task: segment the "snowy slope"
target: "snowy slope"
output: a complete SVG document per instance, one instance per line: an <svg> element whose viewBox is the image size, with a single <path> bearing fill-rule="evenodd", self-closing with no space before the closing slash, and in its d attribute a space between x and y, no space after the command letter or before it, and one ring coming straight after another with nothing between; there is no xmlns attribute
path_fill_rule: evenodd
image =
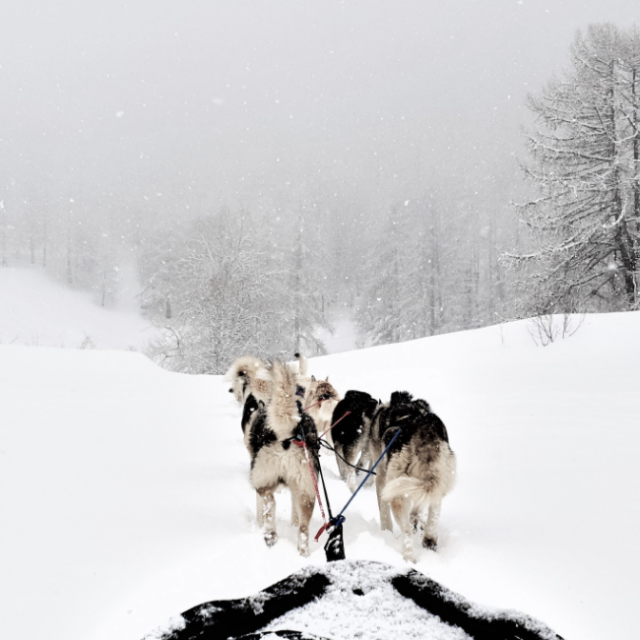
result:
<svg viewBox="0 0 640 640"><path fill-rule="evenodd" d="M0 271L0 344L10 344L72 348L133 349L141 351L154 335L154 331L147 321L140 316L134 296L135 286L130 286L120 292L120 298L116 309L106 309L95 303L90 293L72 289L52 280L43 270L35 268L16 268L2 267Z"/></svg>
<svg viewBox="0 0 640 640"><path fill-rule="evenodd" d="M3 600L0 637L21 640L46 637L68 640L138 640L179 612L209 600L247 596L305 566L324 563L322 546L313 544L310 559L298 557L285 494L278 504L279 543L267 549L253 520L254 500L247 478L248 457L241 440L240 411L220 377L179 375L160 370L140 354L24 347L0 345L0 385L4 418L0 432L0 593ZM640 313L589 315L574 337L536 348L524 322L312 359L311 372L329 378L341 392L357 387L385 399L395 389L406 389L427 399L446 423L458 461L458 484L443 506L439 552L421 550L416 568L475 602L501 609L516 608L541 620L569 640L631 639L637 637L634 613L640 562L635 546L640 524L637 395L640 384ZM404 567L398 538L380 532L374 490L362 491L346 515L346 550L348 559L370 559ZM323 458L333 507L339 509L350 496L330 458ZM311 524L314 531L322 525L317 509Z"/></svg>

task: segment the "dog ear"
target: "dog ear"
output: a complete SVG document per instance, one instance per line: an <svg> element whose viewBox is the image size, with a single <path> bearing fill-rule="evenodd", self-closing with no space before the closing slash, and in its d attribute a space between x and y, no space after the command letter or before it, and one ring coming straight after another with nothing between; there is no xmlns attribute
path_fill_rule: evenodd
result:
<svg viewBox="0 0 640 640"><path fill-rule="evenodd" d="M329 381L329 377L328 375L325 379L325 382L328 382Z"/></svg>
<svg viewBox="0 0 640 640"><path fill-rule="evenodd" d="M315 376L312 375L311 377L311 381L314 382L316 382Z"/></svg>

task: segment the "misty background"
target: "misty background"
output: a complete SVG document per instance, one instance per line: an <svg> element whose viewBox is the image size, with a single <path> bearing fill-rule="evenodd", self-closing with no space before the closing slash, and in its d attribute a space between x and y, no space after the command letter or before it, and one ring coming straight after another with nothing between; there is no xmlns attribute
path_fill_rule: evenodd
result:
<svg viewBox="0 0 640 640"><path fill-rule="evenodd" d="M626 30L639 22L638 0L546 0L367 1L219 0L101 2L33 1L0 3L0 265L8 267L38 267L72 288L91 290L100 306L134 305L164 332L149 354L173 369L220 372L240 353L290 354L297 348L311 354L323 352L320 336L345 319L358 329L358 345L393 342L516 318L524 291L500 256L523 249L529 241L512 204L530 193L517 160L526 159L523 130L534 122L525 98L567 67L575 31L606 21Z"/></svg>

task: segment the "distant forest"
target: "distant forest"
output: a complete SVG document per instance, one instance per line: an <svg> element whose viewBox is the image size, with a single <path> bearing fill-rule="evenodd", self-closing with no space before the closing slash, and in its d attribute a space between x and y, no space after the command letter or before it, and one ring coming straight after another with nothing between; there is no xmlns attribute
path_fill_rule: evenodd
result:
<svg viewBox="0 0 640 640"><path fill-rule="evenodd" d="M220 374L239 353L289 356L299 350L309 355L324 353L324 345L316 337L319 326L329 330L337 317L349 317L358 327L361 346L390 343L544 314L637 309L640 248L640 40L638 29L620 30L610 25L594 25L577 36L571 48L570 66L527 103L535 119L526 132L527 150L514 140L514 154L474 167L461 166L446 178L431 175L421 166L419 154L392 175L384 173L385 156L350 172L301 164L288 181L277 186L249 181L246 190L231 202L203 183L180 176L173 185L149 175L138 182L102 184L98 192L79 178L72 188L55 174L55 160L46 168L5 171L0 178L0 266L38 266L71 287L94 291L96 303L109 307L117 301L124 267L135 268L139 283L139 302L141 311L165 336L151 347L151 356L172 370Z"/></svg>

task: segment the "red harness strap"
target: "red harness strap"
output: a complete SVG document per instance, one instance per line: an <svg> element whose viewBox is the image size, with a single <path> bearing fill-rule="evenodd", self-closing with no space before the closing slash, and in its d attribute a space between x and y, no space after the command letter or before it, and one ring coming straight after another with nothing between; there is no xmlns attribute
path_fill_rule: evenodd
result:
<svg viewBox="0 0 640 640"><path fill-rule="evenodd" d="M314 407L322 404L322 400L319 400L314 403L303 408L302 411L305 412Z"/></svg>
<svg viewBox="0 0 640 640"><path fill-rule="evenodd" d="M305 440L299 440L293 439L292 442L297 445L304 449L305 456L309 466L311 476L315 490L319 506L322 516L324 522L327 523L327 521L322 502L319 490L315 473L313 468L313 464L309 455L307 446Z"/></svg>
<svg viewBox="0 0 640 640"><path fill-rule="evenodd" d="M325 431L319 436L321 438L334 428L336 425L351 413L350 411L347 411L335 422Z"/></svg>
<svg viewBox="0 0 640 640"><path fill-rule="evenodd" d="M311 476L319 506L324 523L322 527L315 537L315 541L317 542L319 537L326 529L330 524L326 517L323 506L320 494L316 476L311 459L309 455L307 446L305 440L292 439L291 441L304 449L305 457L309 466ZM333 424L324 432L319 437L321 438L332 429L351 412L347 411ZM311 405L311 407L307 407L305 410L314 406L316 405ZM320 404L320 401L315 404Z"/></svg>
<svg viewBox="0 0 640 640"><path fill-rule="evenodd" d="M321 528L318 531L315 537L314 538L315 542L318 542L320 537L329 526L332 523L325 521Z"/></svg>

